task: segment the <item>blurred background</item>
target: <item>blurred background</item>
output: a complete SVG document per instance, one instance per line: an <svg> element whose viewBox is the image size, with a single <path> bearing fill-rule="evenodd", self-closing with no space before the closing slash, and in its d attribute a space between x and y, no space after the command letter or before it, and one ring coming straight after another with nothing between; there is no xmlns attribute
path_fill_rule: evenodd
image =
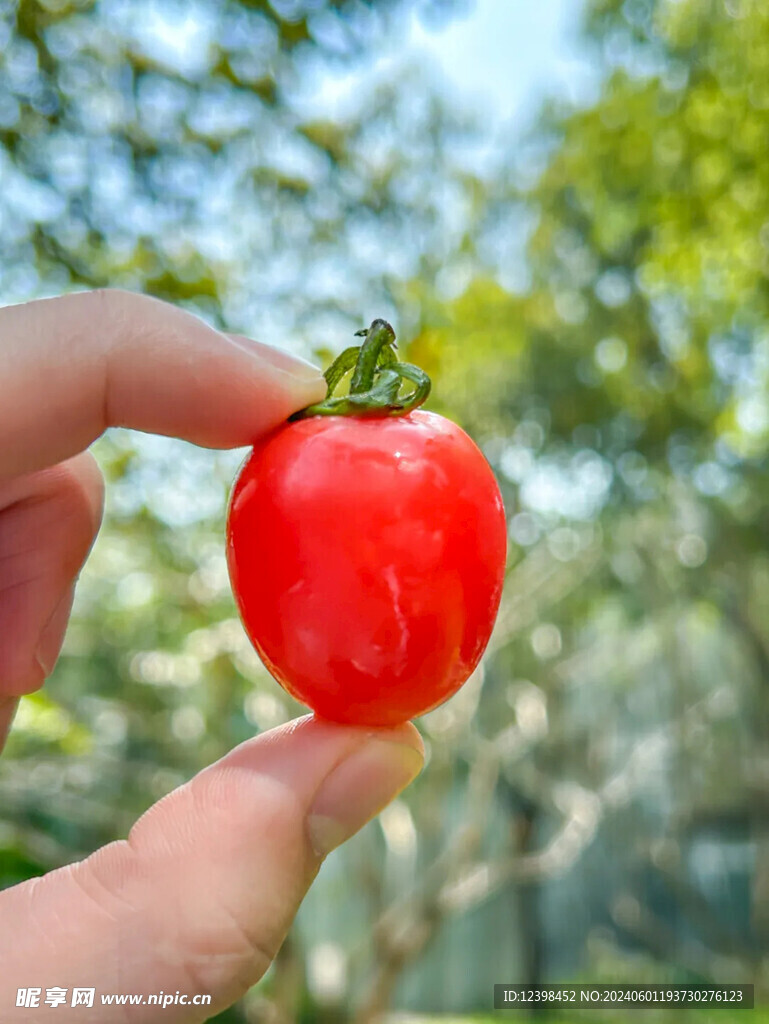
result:
<svg viewBox="0 0 769 1024"><path fill-rule="evenodd" d="M186 306L208 320L324 363L376 315L392 320L407 354L434 375L432 407L459 422L477 439L498 474L510 520L508 573L500 620L482 669L451 702L418 721L429 753L426 772L405 795L327 862L275 965L248 997L216 1020L286 1024L488 1020L494 981L755 981L759 1003L769 996L769 253L769 6L762 0L177 0L0 0L0 304L105 284L143 291ZM123 835L148 805L243 739L302 713L262 669L237 619L224 562L224 504L243 452L216 453L117 429L95 446L109 483L106 523L81 582L63 657L45 691L24 699L0 769L0 886L41 873Z"/></svg>

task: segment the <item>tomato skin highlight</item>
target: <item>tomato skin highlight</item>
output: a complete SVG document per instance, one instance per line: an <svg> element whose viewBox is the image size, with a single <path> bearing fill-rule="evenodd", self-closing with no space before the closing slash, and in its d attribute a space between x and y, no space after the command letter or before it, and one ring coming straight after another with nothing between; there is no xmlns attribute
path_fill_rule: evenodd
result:
<svg viewBox="0 0 769 1024"><path fill-rule="evenodd" d="M400 417L364 419L348 416L314 417L286 424L257 444L241 470L232 492L228 521L227 556L233 588L245 629L267 669L288 692L328 720L372 726L392 726L433 709L453 694L475 669L490 637L501 595L506 553L506 523L499 487L481 451L461 428L439 415L419 410Z"/></svg>

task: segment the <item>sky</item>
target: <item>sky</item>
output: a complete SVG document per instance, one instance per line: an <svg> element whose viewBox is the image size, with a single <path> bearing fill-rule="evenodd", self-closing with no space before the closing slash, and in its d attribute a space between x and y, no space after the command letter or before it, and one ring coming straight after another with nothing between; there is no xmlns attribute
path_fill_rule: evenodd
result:
<svg viewBox="0 0 769 1024"><path fill-rule="evenodd" d="M425 16L424 5L414 4L404 19L396 19L389 39L378 40L379 58L372 63L370 52L362 63L344 71L330 69L328 64L306 65L304 80L297 84L301 105L323 117L343 115L347 107L354 107L363 87L391 78L403 64L419 63L461 107L483 112L490 120L490 126L524 127L548 94L562 95L575 101L588 98L595 80L576 37L585 0L456 0L456 14L439 20ZM124 0L108 0L114 19L123 30L139 37L145 50L184 71L193 73L207 66L212 32L216 25L209 8L186 4L181 0L147 0L137 21L135 4Z"/></svg>
<svg viewBox="0 0 769 1024"><path fill-rule="evenodd" d="M443 91L461 107L482 112L489 117L491 127L501 124L522 128L533 118L542 100L549 95L564 96L577 102L588 98L595 80L576 39L584 0L465 0L457 15L433 27L414 9L404 32L402 26L384 46L377 64L342 74L329 73L317 89L313 83L311 102L324 115L341 113L349 102L353 105L363 80L385 80L398 64L419 62L425 72L441 84Z"/></svg>
<svg viewBox="0 0 769 1024"><path fill-rule="evenodd" d="M416 14L412 15L407 50L415 56L429 61L435 73L445 81L448 91L464 103L492 111L504 120L523 124L530 118L546 94L557 93L579 101L589 83L589 70L579 52L576 37L582 5L581 0L473 0L466 15L454 18L439 29L431 31Z"/></svg>
<svg viewBox="0 0 769 1024"><path fill-rule="evenodd" d="M456 13L437 22L425 16L424 5L414 4L405 20L396 19L389 39L378 40L379 58L373 65L368 53L364 65L342 72L316 67L320 80L314 74L298 88L307 90L307 100L326 116L353 102L366 80L385 79L398 64L418 62L461 104L482 110L507 123L526 123L548 92L579 100L594 80L575 39L585 0L456 0ZM146 51L183 71L194 73L207 66L212 31L217 27L210 8L179 0L144 0L141 18L136 18L136 3L129 0L108 0L112 19L125 31L138 37Z"/></svg>

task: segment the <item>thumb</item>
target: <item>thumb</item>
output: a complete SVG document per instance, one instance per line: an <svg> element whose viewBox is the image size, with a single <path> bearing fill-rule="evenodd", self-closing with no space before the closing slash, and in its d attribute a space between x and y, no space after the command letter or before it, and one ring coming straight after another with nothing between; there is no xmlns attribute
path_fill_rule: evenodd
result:
<svg viewBox="0 0 769 1024"><path fill-rule="evenodd" d="M364 825L419 773L424 756L420 737L412 724L377 731L341 726L306 717L246 742L155 805L136 823L127 840L111 844L85 860L0 893L0 1022L9 1019L20 988L42 988L53 986L94 988L100 1022L157 1020L157 1005L108 1005L100 1001L103 994L179 993L212 996L207 1006L167 1006L164 1021L202 1022L237 999L261 977L278 950L299 905L326 854ZM67 1021L91 1020L89 1006L56 1008ZM27 1010L26 1023L47 1020L45 1005Z"/></svg>

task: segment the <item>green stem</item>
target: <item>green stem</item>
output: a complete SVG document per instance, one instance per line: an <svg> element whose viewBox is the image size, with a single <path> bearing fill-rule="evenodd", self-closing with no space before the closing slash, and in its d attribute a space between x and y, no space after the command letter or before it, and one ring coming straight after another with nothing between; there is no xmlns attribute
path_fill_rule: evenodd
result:
<svg viewBox="0 0 769 1024"><path fill-rule="evenodd" d="M425 372L412 364L398 362L393 350L396 346L394 330L386 321L378 319L373 321L370 327L356 333L366 338L362 345L346 348L324 373L327 384L327 395L323 401L309 406L289 418L294 420L320 415L337 415L375 417L405 415L422 404L430 394L431 380ZM348 396L335 396L334 392L343 378L351 369L352 374ZM401 397L399 390L405 380L415 385L413 392Z"/></svg>
<svg viewBox="0 0 769 1024"><path fill-rule="evenodd" d="M380 353L386 346L395 345L395 332L389 323L381 319L375 319L367 330L350 383L350 394L359 394L369 390L373 384Z"/></svg>

